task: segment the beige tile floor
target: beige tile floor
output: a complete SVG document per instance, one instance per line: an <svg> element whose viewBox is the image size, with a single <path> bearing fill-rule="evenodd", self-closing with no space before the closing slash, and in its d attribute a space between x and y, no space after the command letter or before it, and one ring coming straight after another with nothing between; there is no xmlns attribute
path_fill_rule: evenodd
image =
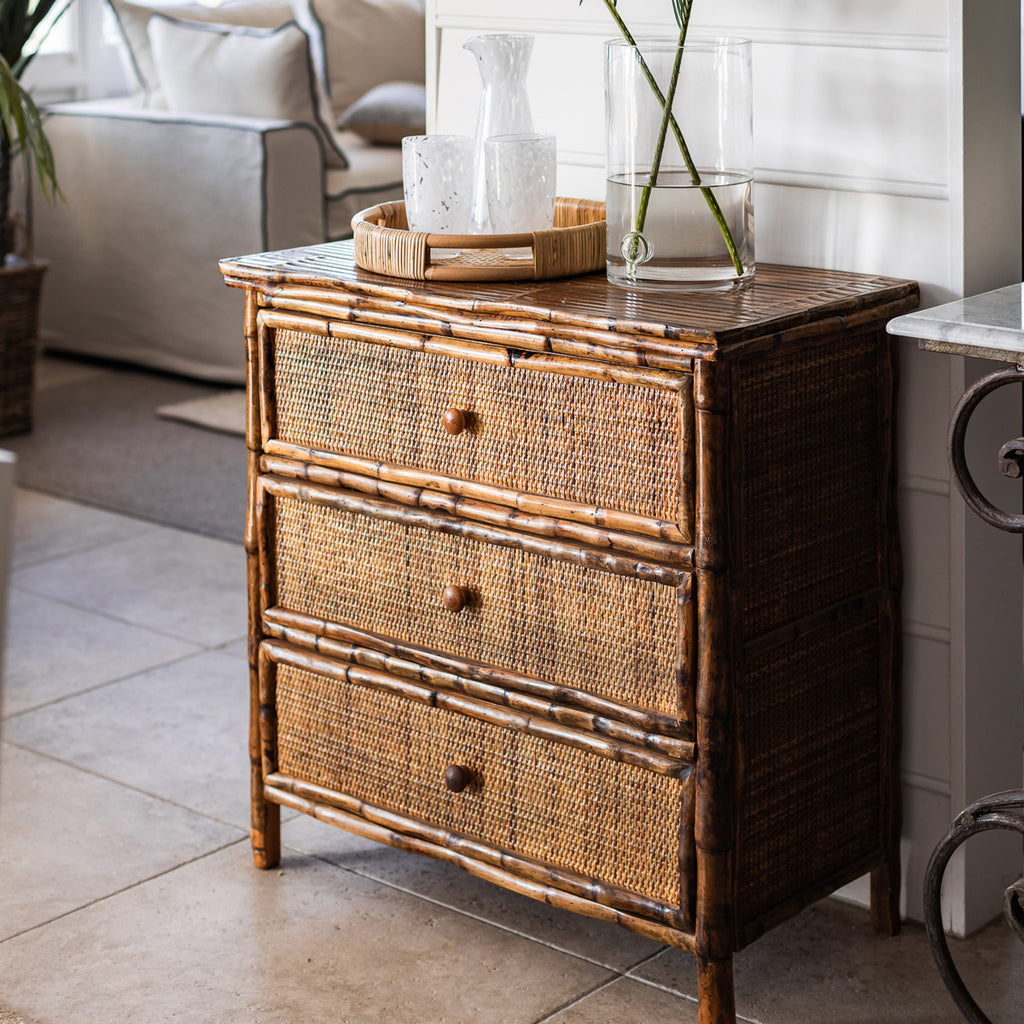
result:
<svg viewBox="0 0 1024 1024"><path fill-rule="evenodd" d="M243 548L22 490L17 494L0 767L0 1006L41 1024L215 1024L414 1021L423 1024L635 1024L696 1021L695 974L688 958L617 928L570 915L477 881L457 869L367 842L302 816L287 817L281 867L264 873L253 869L248 851L244 567ZM829 899L736 956L737 1007L745 1020L775 1024L923 1022L949 1024L959 1020L938 979L920 926L908 925L896 940L874 935L864 910ZM1024 952L1001 923L956 946L999 1021L1022 1020Z"/></svg>

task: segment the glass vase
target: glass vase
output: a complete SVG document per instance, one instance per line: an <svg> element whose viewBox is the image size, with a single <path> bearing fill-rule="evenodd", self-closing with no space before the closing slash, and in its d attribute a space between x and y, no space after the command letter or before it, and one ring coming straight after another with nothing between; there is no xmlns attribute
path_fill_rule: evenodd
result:
<svg viewBox="0 0 1024 1024"><path fill-rule="evenodd" d="M606 45L607 207L607 275L614 284L643 289L712 290L736 288L751 281L755 272L752 191L753 176L751 46L747 39L689 39L681 52L676 39L638 39L635 46L613 39Z"/></svg>

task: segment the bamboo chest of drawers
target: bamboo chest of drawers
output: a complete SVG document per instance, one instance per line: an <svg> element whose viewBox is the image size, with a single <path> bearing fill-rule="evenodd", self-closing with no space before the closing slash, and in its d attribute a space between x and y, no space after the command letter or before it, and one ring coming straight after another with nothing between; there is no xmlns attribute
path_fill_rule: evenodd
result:
<svg viewBox="0 0 1024 1024"><path fill-rule="evenodd" d="M763 265L746 292L681 296L617 290L599 275L537 283L460 285L387 279L355 268L350 242L223 260L225 279L246 291L250 492L246 542L249 558L253 847L257 866L277 863L281 805L389 844L443 859L501 885L680 947L698 958L701 1024L734 1021L732 955L773 925L862 874L872 872L872 919L882 929L898 928L898 554L892 419L895 375L885 322L916 306L916 285L888 279Z"/></svg>

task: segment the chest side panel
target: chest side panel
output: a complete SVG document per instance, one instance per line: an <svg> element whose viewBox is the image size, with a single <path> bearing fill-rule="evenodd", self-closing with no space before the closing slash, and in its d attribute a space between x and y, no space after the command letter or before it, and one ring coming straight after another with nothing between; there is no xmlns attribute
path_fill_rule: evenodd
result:
<svg viewBox="0 0 1024 1024"><path fill-rule="evenodd" d="M894 732L893 638L898 596L891 454L892 366L882 327L839 331L794 349L747 361L734 368L739 470L734 491L739 512L734 606L743 652L737 672L738 737L743 759L738 871L739 916L752 921L877 854L884 842L884 808L898 736Z"/></svg>

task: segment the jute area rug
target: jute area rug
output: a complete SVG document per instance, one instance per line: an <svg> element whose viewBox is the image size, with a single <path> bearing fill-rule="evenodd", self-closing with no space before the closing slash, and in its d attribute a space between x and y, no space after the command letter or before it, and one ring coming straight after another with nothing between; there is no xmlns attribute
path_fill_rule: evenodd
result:
<svg viewBox="0 0 1024 1024"><path fill-rule="evenodd" d="M19 486L211 536L240 542L244 532L247 464L244 438L221 428L207 429L156 414L161 407L214 398L221 405L225 385L205 383L137 369L47 357L34 400L34 428L30 434L0 439L0 447L17 453L16 478Z"/></svg>
<svg viewBox="0 0 1024 1024"><path fill-rule="evenodd" d="M0 1024L33 1024L30 1021L10 1011L0 1009Z"/></svg>
<svg viewBox="0 0 1024 1024"><path fill-rule="evenodd" d="M244 437L245 432L246 398L244 388L234 388L198 398L167 404L157 408L157 415L167 419L174 420L210 430Z"/></svg>

